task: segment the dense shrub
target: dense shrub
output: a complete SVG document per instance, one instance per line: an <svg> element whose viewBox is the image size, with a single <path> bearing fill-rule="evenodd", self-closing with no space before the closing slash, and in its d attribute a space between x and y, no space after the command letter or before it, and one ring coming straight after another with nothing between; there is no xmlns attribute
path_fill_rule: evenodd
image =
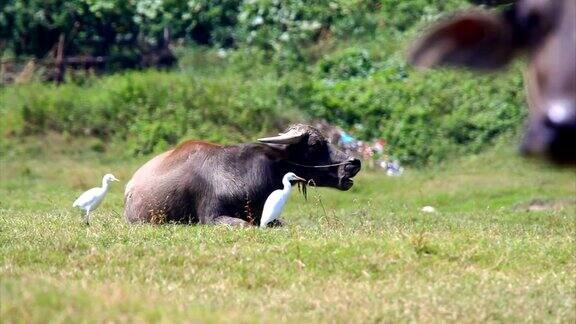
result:
<svg viewBox="0 0 576 324"><path fill-rule="evenodd" d="M385 0L379 2L380 10L380 14L384 22L385 27L390 30L403 32L407 30L422 21L428 21L437 18L440 14L468 6L467 2L460 0L447 0L443 1L431 0L413 0L409 1L401 0Z"/></svg>
<svg viewBox="0 0 576 324"><path fill-rule="evenodd" d="M353 48L351 48L329 57L326 57L317 64L317 73L319 78L326 80L344 80L355 77L367 77L373 70L373 64L366 51Z"/></svg>
<svg viewBox="0 0 576 324"><path fill-rule="evenodd" d="M276 83L265 77L249 82L233 75L203 77L203 76L156 72L147 72L118 75L97 80L90 86L80 86L69 84L58 87L42 84L33 84L1 90L0 116L2 120L3 137L31 134L41 134L49 130L65 133L76 136L95 136L109 140L127 141L129 151L136 153L148 153L161 150L186 138L197 138L224 143L251 140L256 136L278 129L287 123L287 116L291 112L285 107L280 108L280 102L276 95Z"/></svg>
<svg viewBox="0 0 576 324"><path fill-rule="evenodd" d="M525 115L522 79L518 66L512 73L480 76L461 71L440 71L418 72L407 67L401 58L391 58L383 62L371 63L369 58L353 59L363 51L352 52L346 50L318 63L320 74L306 87L299 87L299 93L291 96L302 107L308 107L313 116L322 118L351 130L361 139L384 138L389 142L392 154L405 163L420 164L440 161L455 154L477 152L491 143L500 135L517 129ZM336 71L345 71L344 75L349 75L348 71L357 71L360 60L360 66L378 66L374 72L351 78L324 78L325 66L334 66L333 61L338 62Z"/></svg>
<svg viewBox="0 0 576 324"><path fill-rule="evenodd" d="M252 140L259 135L273 133L292 121L315 118L323 118L348 130L361 139L383 138L387 140L391 154L405 163L415 165L435 163L459 154L477 152L488 146L499 136L516 130L526 114L523 101L523 89L520 68L516 66L511 72L488 76L479 76L460 71L415 71L405 65L401 57L393 56L383 61L375 61L361 49L346 49L322 59L310 72L294 71L279 77L271 66L253 63L258 51L233 51L223 59L209 52L193 54L200 65L188 67L185 72L160 72L130 73L93 80L82 86L70 84L58 87L44 84L33 84L1 89L0 118L3 136L17 136L27 134L41 134L49 130L80 136L88 135L127 143L128 152L140 154L159 151L186 138L197 138L224 143Z"/></svg>

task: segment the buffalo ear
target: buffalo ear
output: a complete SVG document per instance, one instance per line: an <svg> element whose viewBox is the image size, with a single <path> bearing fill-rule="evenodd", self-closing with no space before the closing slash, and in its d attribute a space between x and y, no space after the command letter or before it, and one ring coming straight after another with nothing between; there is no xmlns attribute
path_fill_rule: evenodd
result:
<svg viewBox="0 0 576 324"><path fill-rule="evenodd" d="M479 70L487 70L500 68L507 64L513 56L515 49L513 28L504 15L479 10L463 13L444 22L439 23L414 44L409 54L409 61L413 64L420 67L430 67L438 65L461 67L466 67Z"/></svg>
<svg viewBox="0 0 576 324"><path fill-rule="evenodd" d="M287 145L299 143L305 136L307 133L295 130L291 130L285 133L280 133L278 136L262 138L258 139L259 142L270 144L282 144Z"/></svg>

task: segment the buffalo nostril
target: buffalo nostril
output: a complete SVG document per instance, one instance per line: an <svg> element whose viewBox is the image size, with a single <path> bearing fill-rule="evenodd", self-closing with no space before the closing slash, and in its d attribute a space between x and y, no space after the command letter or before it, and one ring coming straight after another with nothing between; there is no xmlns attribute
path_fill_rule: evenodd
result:
<svg viewBox="0 0 576 324"><path fill-rule="evenodd" d="M361 163L359 159L355 158L352 158L348 160L349 165L350 164L357 165L361 165Z"/></svg>
<svg viewBox="0 0 576 324"><path fill-rule="evenodd" d="M548 124L552 127L574 127L576 124L576 106L573 102L566 100L559 100L551 103L548 110L546 114Z"/></svg>
<svg viewBox="0 0 576 324"><path fill-rule="evenodd" d="M359 159L350 159L346 165L345 164L344 170L352 176L353 176L359 172L361 168L361 163Z"/></svg>

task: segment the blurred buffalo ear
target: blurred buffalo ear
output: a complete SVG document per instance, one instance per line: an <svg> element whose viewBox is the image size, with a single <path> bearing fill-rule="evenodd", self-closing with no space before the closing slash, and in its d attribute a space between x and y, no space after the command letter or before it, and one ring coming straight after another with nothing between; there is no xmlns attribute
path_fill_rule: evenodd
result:
<svg viewBox="0 0 576 324"><path fill-rule="evenodd" d="M507 64L511 59L515 51L515 47L513 28L504 15L490 12L477 10L460 14L444 22L440 22L415 43L409 53L409 58L410 63L419 67L430 67L439 65L470 68L480 70L488 70L500 68Z"/></svg>
<svg viewBox="0 0 576 324"><path fill-rule="evenodd" d="M512 4L518 1L516 0L470 0L468 1L477 5L496 6Z"/></svg>

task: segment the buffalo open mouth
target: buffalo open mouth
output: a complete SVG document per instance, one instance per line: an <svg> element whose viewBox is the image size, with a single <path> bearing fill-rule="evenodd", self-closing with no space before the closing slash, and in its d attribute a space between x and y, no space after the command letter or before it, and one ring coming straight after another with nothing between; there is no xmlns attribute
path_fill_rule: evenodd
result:
<svg viewBox="0 0 576 324"><path fill-rule="evenodd" d="M576 166L576 146L573 145L576 138L576 123L569 125L557 126L553 127L549 125L535 124L531 127L529 127L523 139L520 150L525 156L544 158L559 166L573 167Z"/></svg>
<svg viewBox="0 0 576 324"><path fill-rule="evenodd" d="M354 182L351 178L347 177L344 177L339 180L339 189L342 190L346 191L350 189L353 186Z"/></svg>
<svg viewBox="0 0 576 324"><path fill-rule="evenodd" d="M360 160L356 159L352 159L345 165L344 165L340 172L342 172L339 178L338 183L338 187L340 190L347 191L353 186L354 182L352 179L361 169L361 164Z"/></svg>
<svg viewBox="0 0 576 324"><path fill-rule="evenodd" d="M342 171L343 175L339 178L338 185L339 189L344 191L348 190L353 186L354 182L352 179L361 169L361 164L360 160L356 159L352 159L351 161L344 166Z"/></svg>

